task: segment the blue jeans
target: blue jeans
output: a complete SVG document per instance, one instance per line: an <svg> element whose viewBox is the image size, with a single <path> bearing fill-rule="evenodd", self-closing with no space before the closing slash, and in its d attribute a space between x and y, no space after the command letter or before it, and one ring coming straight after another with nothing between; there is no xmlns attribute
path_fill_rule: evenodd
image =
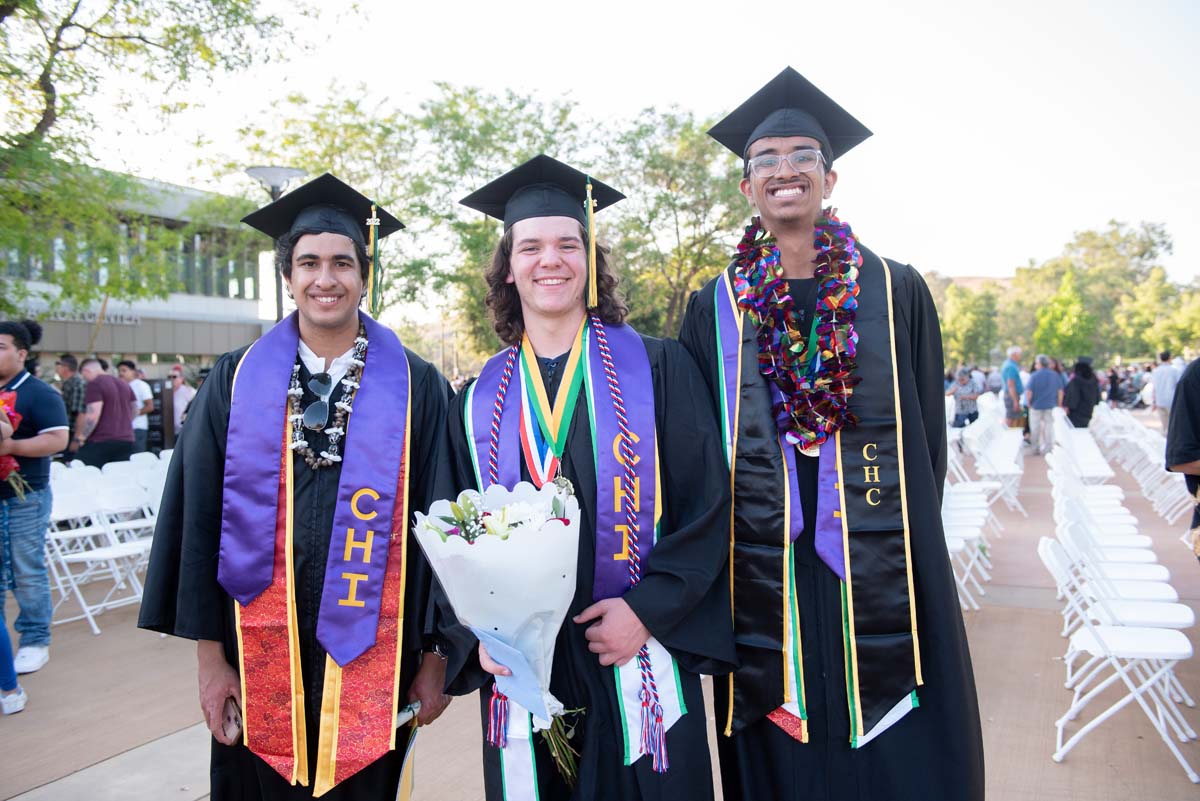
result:
<svg viewBox="0 0 1200 801"><path fill-rule="evenodd" d="M25 501L14 498L0 500L0 555L2 562L0 573L0 589L12 589L20 610L14 626L20 637L20 646L48 646L50 642L50 627L52 611L51 595L45 559L45 543L52 503L51 489L26 491ZM0 625L4 625L4 604L0 602Z"/></svg>
<svg viewBox="0 0 1200 801"><path fill-rule="evenodd" d="M17 689L18 685L15 669L13 652L7 626L0 622L0 690L7 692Z"/></svg>

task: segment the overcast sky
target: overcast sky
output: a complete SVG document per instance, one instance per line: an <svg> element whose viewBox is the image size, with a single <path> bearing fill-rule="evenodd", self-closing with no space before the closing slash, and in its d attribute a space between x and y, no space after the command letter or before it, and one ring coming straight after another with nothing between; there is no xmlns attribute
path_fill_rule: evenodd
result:
<svg viewBox="0 0 1200 801"><path fill-rule="evenodd" d="M105 118L95 148L107 166L162 180L205 186L206 176L194 166L198 136L225 152L236 152L233 130L272 99L300 89L319 97L332 82L351 87L364 80L376 96L413 109L441 81L575 99L590 116L631 116L646 107L682 106L702 116L724 115L789 63L871 128L876 135L837 163L840 179L833 201L866 244L888 256L951 275L1010 275L1016 266L1054 256L1077 230L1104 227L1108 220L1165 222L1176 243L1175 255L1166 262L1173 279L1188 282L1200 274L1200 46L1200 4L1183 0L1139 3L1010 0L1004 3L950 2L707 3L703 2L390 2L367 0L357 18L326 11L319 24L296 23L313 52L194 90L197 110L174 119L165 130L148 117Z"/></svg>

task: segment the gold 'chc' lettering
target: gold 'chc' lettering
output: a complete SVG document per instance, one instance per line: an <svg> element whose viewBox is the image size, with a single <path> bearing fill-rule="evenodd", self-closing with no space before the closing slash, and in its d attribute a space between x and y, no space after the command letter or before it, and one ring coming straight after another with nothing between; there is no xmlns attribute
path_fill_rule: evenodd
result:
<svg viewBox="0 0 1200 801"><path fill-rule="evenodd" d="M877 487L873 487L866 492L866 499L867 503L872 506L877 506L880 504L879 495L881 493L881 489ZM875 500L872 500L872 496L873 492Z"/></svg>
<svg viewBox="0 0 1200 801"><path fill-rule="evenodd" d="M368 513L361 512L359 508L359 501L364 495L369 497L376 501L380 499L379 493L369 487L365 487L355 492L351 499L352 512L357 519L366 521L375 518L379 513L373 510Z"/></svg>
<svg viewBox="0 0 1200 801"><path fill-rule="evenodd" d="M862 453L864 460L869 461L875 461L877 458L877 443L868 443L863 446ZM873 448L873 455L868 455L868 450Z"/></svg>
<svg viewBox="0 0 1200 801"><path fill-rule="evenodd" d="M865 483L880 483L880 467L876 465L867 465L863 467L864 471L864 479Z"/></svg>
<svg viewBox="0 0 1200 801"><path fill-rule="evenodd" d="M365 602L357 598L357 586L360 581L366 581L369 575L361 573L344 572L340 575L349 582L349 592L346 598L337 600L340 606L365 607Z"/></svg>
<svg viewBox="0 0 1200 801"><path fill-rule="evenodd" d="M357 549L362 551L362 563L369 563L370 561L374 533L371 529L366 531L365 539L361 540L355 540L355 528L348 528L343 560L347 562L351 561L353 551Z"/></svg>

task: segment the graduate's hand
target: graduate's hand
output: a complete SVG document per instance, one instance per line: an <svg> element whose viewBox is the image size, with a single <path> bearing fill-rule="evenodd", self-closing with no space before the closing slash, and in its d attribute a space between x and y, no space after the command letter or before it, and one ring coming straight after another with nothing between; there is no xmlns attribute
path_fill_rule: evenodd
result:
<svg viewBox="0 0 1200 801"><path fill-rule="evenodd" d="M511 676L511 670L493 660L482 642L480 642L478 648L479 659L481 668L492 675Z"/></svg>
<svg viewBox="0 0 1200 801"><path fill-rule="evenodd" d="M215 739L225 745L236 745L240 737L232 739L226 736L223 729L224 710L226 699L232 696L242 708L241 685L237 673L226 660L222 644L216 641L200 640L197 644L199 699L206 724Z"/></svg>
<svg viewBox="0 0 1200 801"><path fill-rule="evenodd" d="M424 652L421 665L410 687L407 702L420 701L421 707L417 715L418 726L428 725L441 715L451 700L444 692L445 682L446 660L434 652Z"/></svg>
<svg viewBox="0 0 1200 801"><path fill-rule="evenodd" d="M594 603L573 619L576 624L584 624L594 620L600 620L587 628L585 635L589 643L589 650L599 656L601 666L623 665L633 658L650 637L650 633L623 598L610 598Z"/></svg>

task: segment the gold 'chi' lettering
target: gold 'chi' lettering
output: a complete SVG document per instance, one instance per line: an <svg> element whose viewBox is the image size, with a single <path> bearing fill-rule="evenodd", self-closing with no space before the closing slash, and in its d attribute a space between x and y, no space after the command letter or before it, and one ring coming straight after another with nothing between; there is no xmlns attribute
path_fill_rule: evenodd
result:
<svg viewBox="0 0 1200 801"><path fill-rule="evenodd" d="M362 553L362 563L370 563L374 533L371 529L366 531L365 539L361 540L355 540L355 528L348 528L343 560L347 562L351 561L352 555L355 550L360 550Z"/></svg>
<svg viewBox="0 0 1200 801"><path fill-rule="evenodd" d="M627 561L629 558L629 526L622 524L614 526L614 530L618 533L622 535L622 540L623 546L621 551L613 555L613 561Z"/></svg>
<svg viewBox="0 0 1200 801"><path fill-rule="evenodd" d="M613 440L612 447L613 454L620 465L624 466L626 461L620 449L622 439L622 435L618 434ZM640 443L640 438L635 432L630 432L632 442L635 444ZM635 454L630 463L635 467L640 461L640 456Z"/></svg>
<svg viewBox="0 0 1200 801"><path fill-rule="evenodd" d="M351 499L352 512L357 519L366 521L375 518L379 512L373 510L368 513L360 512L359 505L359 501L363 496L367 496L376 501L380 500L380 495L374 490L370 488L362 488L355 493Z"/></svg>
<svg viewBox="0 0 1200 801"><path fill-rule="evenodd" d="M346 598L337 600L340 606L365 607L365 602L357 598L357 586L360 581L364 581L368 579L368 575L361 573L343 572L341 577L349 582L349 592Z"/></svg>
<svg viewBox="0 0 1200 801"><path fill-rule="evenodd" d="M623 509L622 502L626 495L623 485L623 476L613 476L614 492L614 512L620 513ZM632 501L634 512L640 512L640 477L635 476L633 480L633 488Z"/></svg>

